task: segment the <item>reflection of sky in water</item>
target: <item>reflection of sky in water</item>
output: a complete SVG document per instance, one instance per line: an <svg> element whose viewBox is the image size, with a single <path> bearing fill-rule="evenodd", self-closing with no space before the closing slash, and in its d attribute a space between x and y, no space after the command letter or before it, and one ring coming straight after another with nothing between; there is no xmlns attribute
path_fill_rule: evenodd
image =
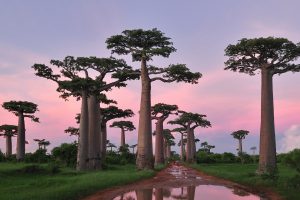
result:
<svg viewBox="0 0 300 200"><path fill-rule="evenodd" d="M160 189L162 188L156 189L145 189L134 191L129 192L122 195L114 198L114 200L201 200L221 200L219 199L226 200L260 200L261 198L257 196L240 189L236 189L228 188L223 186L209 185L200 185L196 186L190 186L182 188Z"/></svg>

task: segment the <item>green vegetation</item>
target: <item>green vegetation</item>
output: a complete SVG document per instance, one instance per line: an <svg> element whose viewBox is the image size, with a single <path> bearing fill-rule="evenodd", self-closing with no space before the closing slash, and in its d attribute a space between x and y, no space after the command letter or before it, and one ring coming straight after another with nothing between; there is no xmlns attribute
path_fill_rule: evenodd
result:
<svg viewBox="0 0 300 200"><path fill-rule="evenodd" d="M277 192L285 198L289 200L296 200L300 199L299 188L294 187L289 185L289 181L293 179L297 173L295 169L289 167L282 164L278 164L278 179L270 179L266 177L256 175L255 172L257 168L257 164L242 164L238 163L224 164L217 163L219 164L198 164L190 165L194 168L204 172L208 174L230 180L244 185L261 189L267 187L272 189Z"/></svg>
<svg viewBox="0 0 300 200"><path fill-rule="evenodd" d="M7 199L11 200L16 199L28 200L35 199L41 199L45 200L50 199L79 199L102 189L125 184L139 180L144 178L148 178L154 175L154 171L146 170L140 171L136 171L135 166L133 165L115 166L109 166L107 170L94 172L78 172L70 168L60 168L52 164L39 164L11 163L7 162L5 163L0 163L0 189L1 199Z"/></svg>

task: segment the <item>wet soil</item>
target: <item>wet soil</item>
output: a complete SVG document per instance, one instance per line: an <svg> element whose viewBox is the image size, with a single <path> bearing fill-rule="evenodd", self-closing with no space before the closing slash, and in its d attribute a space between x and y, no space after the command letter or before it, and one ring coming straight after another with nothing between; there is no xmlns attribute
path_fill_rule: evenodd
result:
<svg viewBox="0 0 300 200"><path fill-rule="evenodd" d="M115 187L103 190L83 199L86 200L100 200L119 199L123 199L124 194L129 193L127 194L134 193L131 191L144 191L155 188L156 190L162 188L166 189L183 188L187 189L192 186L194 187L193 197L185 198L181 199L197 199L197 195L195 196L195 187L202 186L215 186L214 190L220 187L228 189L236 196L248 196L250 195L256 198L250 198L248 199L279 200L283 200L280 196L271 190L248 187L223 179L208 175L204 173L182 165L178 163L173 163L163 170L157 173L155 177L148 179L140 181L127 185ZM225 191L222 189L218 191L221 193ZM142 200L146 198L136 198L139 200ZM152 199L156 199L153 195Z"/></svg>

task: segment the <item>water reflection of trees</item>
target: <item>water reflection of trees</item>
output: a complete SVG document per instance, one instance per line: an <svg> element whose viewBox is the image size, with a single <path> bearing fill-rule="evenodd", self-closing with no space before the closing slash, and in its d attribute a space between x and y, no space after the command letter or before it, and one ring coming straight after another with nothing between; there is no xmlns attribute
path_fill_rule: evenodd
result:
<svg viewBox="0 0 300 200"><path fill-rule="evenodd" d="M152 200L152 194L153 190L152 188L150 189L144 189L136 190L136 194L137 200Z"/></svg>
<svg viewBox="0 0 300 200"><path fill-rule="evenodd" d="M180 194L173 194L171 195L173 199L184 200L194 200L195 198L195 192L196 186L189 186L187 187L183 187L179 189L181 190Z"/></svg>

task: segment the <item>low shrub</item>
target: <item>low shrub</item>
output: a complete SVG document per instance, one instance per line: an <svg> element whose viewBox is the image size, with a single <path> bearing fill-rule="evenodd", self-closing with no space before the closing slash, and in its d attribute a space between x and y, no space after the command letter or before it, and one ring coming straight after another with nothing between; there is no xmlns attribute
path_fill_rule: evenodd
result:
<svg viewBox="0 0 300 200"><path fill-rule="evenodd" d="M0 148L0 162L4 162L6 159L4 153L3 154Z"/></svg>
<svg viewBox="0 0 300 200"><path fill-rule="evenodd" d="M286 154L283 160L283 163L291 167L292 168L296 169L298 173L299 172L300 174L300 149L294 149L294 150Z"/></svg>
<svg viewBox="0 0 300 200"><path fill-rule="evenodd" d="M25 162L32 163L45 163L50 161L50 156L46 154L46 150L44 149L39 149L37 150L33 153L29 153L25 154Z"/></svg>
<svg viewBox="0 0 300 200"><path fill-rule="evenodd" d="M60 147L55 147L52 151L52 156L55 162L59 164L61 164L65 166L74 168L76 167L77 155L77 143L73 143L69 144L68 143L64 143L59 146Z"/></svg>

